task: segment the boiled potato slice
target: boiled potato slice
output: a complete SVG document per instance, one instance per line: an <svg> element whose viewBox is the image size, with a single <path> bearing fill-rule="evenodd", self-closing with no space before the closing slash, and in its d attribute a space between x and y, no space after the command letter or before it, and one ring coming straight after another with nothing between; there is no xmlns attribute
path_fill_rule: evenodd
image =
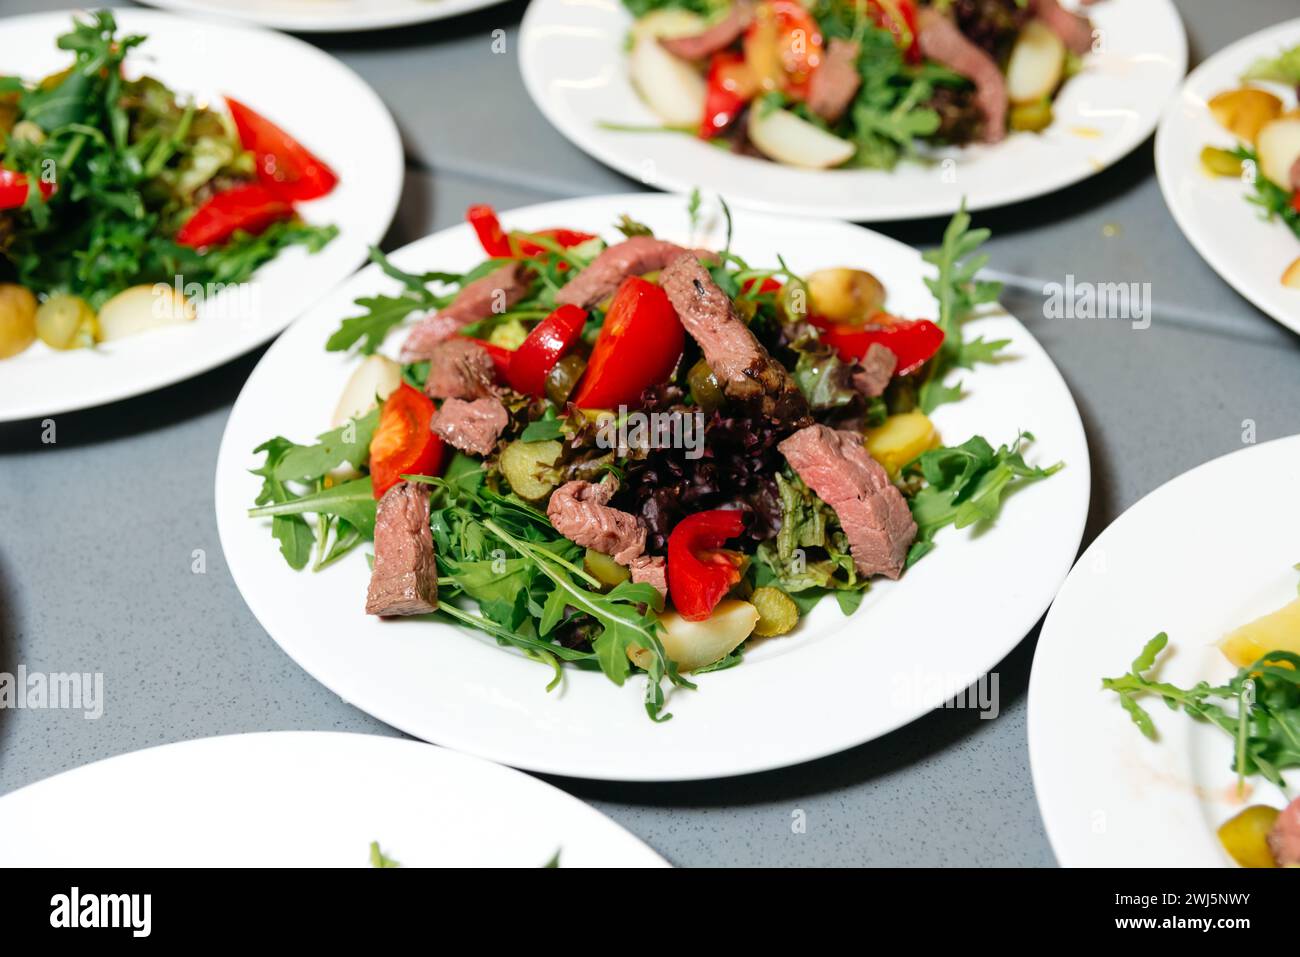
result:
<svg viewBox="0 0 1300 957"><path fill-rule="evenodd" d="M1012 51L1007 68L1007 93L1012 104L1025 104L1037 102L1051 96L1062 80L1066 59L1066 48L1060 37L1039 20L1031 20L1020 34Z"/></svg>
<svg viewBox="0 0 1300 957"><path fill-rule="evenodd" d="M36 331L41 340L52 348L62 350L93 346L97 333L97 320L93 309L80 297L64 294L57 294L46 300L38 309L36 315Z"/></svg>
<svg viewBox="0 0 1300 957"><path fill-rule="evenodd" d="M883 309L886 294L883 286L875 276L867 271L842 267L817 270L806 277L811 310L815 314L836 322L849 323L862 323Z"/></svg>
<svg viewBox="0 0 1300 957"><path fill-rule="evenodd" d="M1208 102L1208 107L1217 122L1240 139L1254 143L1261 128L1281 115L1283 105L1281 100L1270 92L1259 89L1246 87L1219 93Z"/></svg>
<svg viewBox="0 0 1300 957"><path fill-rule="evenodd" d="M1284 272L1281 280L1283 285L1293 289L1300 289L1300 258L1296 258L1287 268Z"/></svg>
<svg viewBox="0 0 1300 957"><path fill-rule="evenodd" d="M749 135L754 146L771 159L793 166L815 169L831 168L842 164L852 157L856 148L853 144L834 135L784 109L765 110L756 106L749 114Z"/></svg>
<svg viewBox="0 0 1300 957"><path fill-rule="evenodd" d="M752 603L729 598L719 603L710 618L702 621L688 621L672 610L658 616L662 629L659 636L667 656L674 661L682 672L688 672L717 661L731 652L752 633L759 619L759 612ZM652 658L651 651L632 644L628 649L628 657L641 668L648 669Z"/></svg>
<svg viewBox="0 0 1300 957"><path fill-rule="evenodd" d="M360 363L349 379L340 397L332 418L332 427L338 428L348 421L359 418L373 409L399 386L402 380L400 364L385 356L376 354L367 357Z"/></svg>
<svg viewBox="0 0 1300 957"><path fill-rule="evenodd" d="M112 341L156 329L193 321L196 315L194 306L170 285L160 283L153 285L140 285L128 288L110 299L101 307L99 315L99 333L101 341Z"/></svg>
<svg viewBox="0 0 1300 957"><path fill-rule="evenodd" d="M691 65L669 53L652 34L642 33L635 36L629 62L632 82L649 107L668 125L694 127L700 123L704 112L706 85L704 79Z"/></svg>
<svg viewBox="0 0 1300 957"><path fill-rule="evenodd" d="M36 322L37 302L33 294L24 287L16 284L0 284L0 359L9 358L26 350L37 339Z"/></svg>
<svg viewBox="0 0 1300 957"><path fill-rule="evenodd" d="M1219 642L1220 649L1235 666L1244 667L1253 663L1269 652L1284 651L1300 654L1300 597L1282 608L1242 626L1231 632Z"/></svg>
<svg viewBox="0 0 1300 957"><path fill-rule="evenodd" d="M1277 119L1264 125L1259 131L1256 141L1261 173L1275 184L1287 190L1291 190L1291 171L1300 156L1300 118L1287 117Z"/></svg>
<svg viewBox="0 0 1300 957"><path fill-rule="evenodd" d="M922 453L936 447L939 442L939 436L931 421L922 411L915 410L889 416L882 425L867 431L865 445L869 454L886 469L891 479L896 478L902 468Z"/></svg>
<svg viewBox="0 0 1300 957"><path fill-rule="evenodd" d="M648 36L657 39L666 39L699 34L707 28L708 22L700 15L679 7L669 7L656 10L637 20L632 27L632 33L634 37Z"/></svg>
<svg viewBox="0 0 1300 957"><path fill-rule="evenodd" d="M1247 808L1226 822L1218 829L1217 834L1225 850L1240 866L1248 868L1276 868L1277 864L1267 841L1268 835L1280 813L1276 808L1263 805L1254 805Z"/></svg>

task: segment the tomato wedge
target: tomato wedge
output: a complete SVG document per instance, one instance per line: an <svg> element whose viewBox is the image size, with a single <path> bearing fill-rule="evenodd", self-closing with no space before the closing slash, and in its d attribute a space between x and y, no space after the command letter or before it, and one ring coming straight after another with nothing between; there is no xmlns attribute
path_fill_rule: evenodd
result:
<svg viewBox="0 0 1300 957"><path fill-rule="evenodd" d="M581 408L612 409L637 403L644 389L669 378L684 348L684 329L664 290L640 276L626 278L615 293L586 369L572 401Z"/></svg>
<svg viewBox="0 0 1300 957"><path fill-rule="evenodd" d="M404 382L385 401L380 414L380 420L370 444L370 469L374 498L379 499L406 474L437 475L443 456L443 443L439 436L430 430L430 423L434 410L434 403L428 396Z"/></svg>
<svg viewBox="0 0 1300 957"><path fill-rule="evenodd" d="M293 209L289 204L258 183L235 187L217 194L197 209L176 234L176 243L197 249L217 244L227 239L237 230L256 234L275 221L293 216Z"/></svg>
<svg viewBox="0 0 1300 957"><path fill-rule="evenodd" d="M546 377L558 362L580 339L587 317L586 311L575 305L562 305L538 324L511 356L506 379L517 392L540 397L544 394Z"/></svg>
<svg viewBox="0 0 1300 957"><path fill-rule="evenodd" d="M740 535L743 530L743 514L736 510L710 510L689 515L678 523L670 534L667 547L667 575L669 591L675 608L682 617L691 621L706 620L727 593L741 578L744 559L741 553L721 548L726 540Z"/></svg>
<svg viewBox="0 0 1300 957"><path fill-rule="evenodd" d="M0 167L0 210L18 208L26 203L29 192L29 179L26 174ZM48 200L55 190L54 185L41 180L38 184L38 188L43 198Z"/></svg>
<svg viewBox="0 0 1300 957"><path fill-rule="evenodd" d="M928 320L909 320L899 319L884 313L879 313L865 326L838 325L814 318L809 320L821 329L820 338L835 349L843 360L861 360L872 344L879 343L893 352L897 360L896 375L906 375L915 371L936 354L944 341L944 333L936 324Z"/></svg>
<svg viewBox="0 0 1300 957"><path fill-rule="evenodd" d="M236 99L226 95L225 99L243 147L254 154L259 180L279 197L291 201L303 201L318 198L331 192L339 180L337 175L322 161L282 129Z"/></svg>
<svg viewBox="0 0 1300 957"><path fill-rule="evenodd" d="M742 53L723 50L712 55L708 71L704 113L698 135L704 139L710 139L722 133L735 121L754 92L754 82L743 83L740 78L745 75L745 59Z"/></svg>

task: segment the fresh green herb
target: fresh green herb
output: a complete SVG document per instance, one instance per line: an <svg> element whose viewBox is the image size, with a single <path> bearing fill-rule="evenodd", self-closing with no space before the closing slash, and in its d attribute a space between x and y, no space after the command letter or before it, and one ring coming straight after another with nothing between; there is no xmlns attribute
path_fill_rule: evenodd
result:
<svg viewBox="0 0 1300 957"><path fill-rule="evenodd" d="M311 528L301 515L289 514L274 517L272 523L272 536L280 543L281 553L292 568L300 570L308 564L315 539ZM266 452L266 459L261 469L253 470L253 474L262 475L263 484L254 503L259 506L289 502L294 498L284 483L275 477L276 470L284 455L296 446L286 438L277 436L259 446L254 452Z"/></svg>
<svg viewBox="0 0 1300 957"><path fill-rule="evenodd" d="M1232 153L1245 163L1249 163L1256 172L1253 183L1255 192L1248 200L1261 209L1265 219L1281 219L1292 231L1296 236L1300 238L1300 212L1292 205L1290 192L1259 173L1258 157L1254 150L1244 146L1239 146Z"/></svg>
<svg viewBox="0 0 1300 957"><path fill-rule="evenodd" d="M856 599L849 599L850 612L870 583L858 575L849 548L848 541L833 510L812 492L797 475L788 472L775 475L783 521L776 538L759 544L754 565L755 586L776 584L791 597L802 614L806 614L825 594L857 593Z"/></svg>
<svg viewBox="0 0 1300 957"><path fill-rule="evenodd" d="M1003 445L995 451L983 437L975 436L959 446L936 449L926 452L904 470L905 474L922 476L927 484L910 497L909 503L919 531L907 557L909 566L934 548L934 533L951 524L960 529L977 523L993 521L999 512L1004 494L1017 485L1045 478L1061 470L1063 462L1044 468L1027 466L1021 450L1025 441L1032 441L1032 435L1023 432L1011 446Z"/></svg>
<svg viewBox="0 0 1300 957"><path fill-rule="evenodd" d="M1300 86L1300 45L1281 52L1278 56L1271 58L1265 57L1257 59L1243 74L1242 79L1249 81L1267 81L1281 83L1293 88Z"/></svg>
<svg viewBox="0 0 1300 957"><path fill-rule="evenodd" d="M307 514L324 514L336 516L344 520L367 539L373 539L375 523L376 507L371 480L368 475L348 482L332 485L298 497L291 497L286 500L253 508L248 513L250 517L270 517L301 516Z"/></svg>
<svg viewBox="0 0 1300 957"><path fill-rule="evenodd" d="M370 260L379 265L385 274L402 282L404 289L396 295L379 295L357 299L354 304L366 311L360 315L344 319L337 330L327 340L325 348L329 351L347 351L354 348L361 354L371 355L380 347L388 333L416 312L426 312L440 305L440 300L428 287L428 283L461 283L465 277L449 273L428 273L416 276L395 268L377 248L371 248Z"/></svg>
<svg viewBox="0 0 1300 957"><path fill-rule="evenodd" d="M316 480L346 463L358 468L367 461L371 439L379 421L380 410L376 408L357 419L346 422L343 426L319 435L317 443L309 446L292 446L280 457L275 469L275 478L282 482L295 481L304 482Z"/></svg>
<svg viewBox="0 0 1300 957"><path fill-rule="evenodd" d="M1238 672L1227 684L1215 687L1203 681L1187 689L1157 679L1152 672L1169 639L1163 631L1148 642L1125 675L1103 679L1102 687L1118 694L1120 702L1142 734L1152 741L1159 737L1152 718L1137 701L1144 695L1159 696L1171 710L1182 710L1194 719L1212 724L1226 733L1234 742L1233 768L1240 778L1258 773L1278 787L1286 787L1281 771L1300 766L1300 655L1274 650Z"/></svg>
<svg viewBox="0 0 1300 957"><path fill-rule="evenodd" d="M946 227L941 248L924 252L924 259L938 268L938 276L924 280L939 304L937 324L946 335L940 350L930 362L920 392L921 409L928 414L941 405L959 399L962 394L960 382L950 387L943 382L949 373L956 368L972 368L976 362L994 362L1009 340L986 341L982 338L966 341L961 327L978 306L995 301L1001 291L1001 283L978 279L978 273L988 262L988 254L976 254L976 250L989 238L990 231L984 228L970 229L970 217L963 204Z"/></svg>
<svg viewBox="0 0 1300 957"><path fill-rule="evenodd" d="M558 439L563 436L563 423L557 416L553 406L548 406L541 417L529 423L521 433L520 439L525 442L543 441Z"/></svg>
<svg viewBox="0 0 1300 957"><path fill-rule="evenodd" d="M372 841L369 850L369 855L371 867L376 868L400 868L401 864L396 860L386 855L381 849L377 841Z"/></svg>

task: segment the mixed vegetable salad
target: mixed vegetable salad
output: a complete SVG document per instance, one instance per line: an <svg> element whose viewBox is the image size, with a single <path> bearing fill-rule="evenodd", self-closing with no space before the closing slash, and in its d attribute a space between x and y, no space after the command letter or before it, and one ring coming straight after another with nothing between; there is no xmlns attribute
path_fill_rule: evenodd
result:
<svg viewBox="0 0 1300 957"><path fill-rule="evenodd" d="M688 132L733 151L807 168L847 167L890 169L923 146L999 142L1009 130L1040 132L1053 122L1053 98L1093 46L1093 28L1086 17L1062 9L1056 0L643 0L623 0L635 20L627 41L631 79L642 98L669 128Z"/></svg>
<svg viewBox="0 0 1300 957"><path fill-rule="evenodd" d="M1124 676L1103 679L1103 688L1113 691L1140 731L1150 740L1158 740L1155 724L1137 699L1149 694L1160 698L1169 708L1221 729L1234 743L1232 767L1238 778L1238 794L1244 796L1247 777L1257 774L1289 796L1295 797L1282 772L1300 767L1300 597L1285 606L1231 632L1219 642L1220 651L1240 670L1225 685L1213 686L1203 681L1188 689L1160 680L1154 673L1169 638L1162 632L1149 641ZM1250 805L1223 825L1218 833L1226 852L1244 867L1300 866L1300 797L1283 810L1265 805Z"/></svg>
<svg viewBox="0 0 1300 957"><path fill-rule="evenodd" d="M234 98L225 97L227 113L179 95L151 76L128 79L123 61L146 37L118 34L113 14L104 10L79 19L57 41L74 59L66 69L35 82L0 75L0 359L18 355L39 339L54 349L82 348L195 317L185 288L217 289L243 281L291 244L317 250L336 235L335 227L307 225L297 217L294 204L329 194L338 179L328 166L277 126Z"/></svg>
<svg viewBox="0 0 1300 957"><path fill-rule="evenodd" d="M754 266L731 250L730 217L723 249L694 249L664 240L624 215L614 242L580 230L507 231L490 207L472 207L468 214L488 259L467 273L399 271L376 251L372 256L401 291L362 299L324 345L357 354L358 366L339 401L332 430L303 446L279 435L258 446L263 483L251 516L265 519L291 567L323 569L366 542L375 547L366 611L383 616L424 615L473 627L551 667L558 684L564 664L601 671L618 685L638 670L647 673L646 709L662 720L665 683L693 688L688 676L739 665L748 642L786 634L825 595L851 614L876 574L896 578L933 548L940 529L994 521L1006 490L1057 471L1025 462L1026 434L996 448L979 435L945 447L928 414L963 395L947 373L993 359L1008 343L963 336L963 322L1000 290L977 277L986 230L973 229L964 210L953 218L930 261L937 318L904 318L888 313L885 282L864 269L840 267L799 276L784 264ZM414 316L397 361L378 352L388 334ZM694 228L701 212L698 193L688 211Z"/></svg>
<svg viewBox="0 0 1300 957"><path fill-rule="evenodd" d="M1300 45L1271 58L1262 58L1251 65L1241 77L1241 87L1219 93L1207 103L1214 119L1237 138L1240 144L1232 150L1206 145L1200 154L1203 167L1212 175L1247 179L1254 186L1250 199L1268 219L1280 219L1300 238L1300 105ZM1300 290L1300 256L1285 269L1281 279L1282 285Z"/></svg>

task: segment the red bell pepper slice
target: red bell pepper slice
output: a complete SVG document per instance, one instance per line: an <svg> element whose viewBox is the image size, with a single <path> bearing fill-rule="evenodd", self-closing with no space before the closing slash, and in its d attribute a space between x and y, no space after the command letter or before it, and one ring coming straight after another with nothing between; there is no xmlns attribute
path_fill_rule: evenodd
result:
<svg viewBox="0 0 1300 957"><path fill-rule="evenodd" d="M207 247L224 241L237 230L258 234L274 221L290 217L294 213L289 203L273 194L260 184L247 184L218 193L197 209L177 233L176 242L181 245L196 248Z"/></svg>
<svg viewBox="0 0 1300 957"><path fill-rule="evenodd" d="M737 510L710 510L689 515L678 523L670 534L667 547L667 580L674 607L688 621L706 620L720 601L741 579L744 558L740 553L721 548L726 540L740 535L743 530L743 514Z"/></svg>
<svg viewBox="0 0 1300 957"><path fill-rule="evenodd" d="M0 210L17 208L21 207L26 203L29 192L29 179L26 174L0 167ZM38 188L43 198L48 200L55 190L54 184L40 180L38 184Z"/></svg>
<svg viewBox="0 0 1300 957"><path fill-rule="evenodd" d="M758 294L762 294L779 292L783 287L782 283L773 277L769 276L763 278L757 290ZM742 291L749 294L758 281L757 277L752 277L742 282Z"/></svg>
<svg viewBox="0 0 1300 957"><path fill-rule="evenodd" d="M611 409L636 403L645 389L669 378L684 348L684 329L663 288L640 277L626 278L614 295L584 374L572 400L580 408Z"/></svg>
<svg viewBox="0 0 1300 957"><path fill-rule="evenodd" d="M1293 192L1291 198L1291 208L1300 214L1300 190Z"/></svg>
<svg viewBox="0 0 1300 957"><path fill-rule="evenodd" d="M869 0L869 11L876 26L887 29L893 34L896 44L904 50L905 56L909 63L919 63L921 59L919 46L917 9L915 0Z"/></svg>
<svg viewBox="0 0 1300 957"><path fill-rule="evenodd" d="M511 357L506 379L517 392L540 397L544 394L546 378L555 365L580 340L587 317L586 311L574 305L561 305L534 328Z"/></svg>
<svg viewBox="0 0 1300 957"><path fill-rule="evenodd" d="M430 423L434 410L434 402L426 395L404 382L384 401L378 425L370 442L370 470L374 496L377 500L406 474L437 475L442 462L443 446L441 438L430 430Z"/></svg>
<svg viewBox="0 0 1300 957"><path fill-rule="evenodd" d="M509 381L508 377L515 351L485 341L476 339L475 341L486 351L492 360L497 378L502 381Z"/></svg>
<svg viewBox="0 0 1300 957"><path fill-rule="evenodd" d="M254 154L259 179L269 189L285 200L302 201L318 198L331 192L339 180L331 168L282 129L239 101L226 94L225 99L243 147Z"/></svg>
<svg viewBox="0 0 1300 957"><path fill-rule="evenodd" d="M936 354L944 341L944 333L936 324L928 320L903 320L881 313L873 317L871 323L860 327L829 323L814 318L809 320L822 329L820 338L835 349L843 360L861 360L873 343L879 343L893 352L897 360L896 375L906 375L915 371Z"/></svg>
<svg viewBox="0 0 1300 957"><path fill-rule="evenodd" d="M745 63L743 53L723 50L714 54L710 61L707 77L705 107L699 130L699 138L710 139L724 132L736 119L749 99L739 88L734 79L735 70Z"/></svg>
<svg viewBox="0 0 1300 957"><path fill-rule="evenodd" d="M508 237L502 228L494 209L487 205L471 205L465 216L477 235L481 245L490 258L512 258L514 253Z"/></svg>
<svg viewBox="0 0 1300 957"><path fill-rule="evenodd" d="M537 235L546 237L562 248L567 249L581 244L594 238L594 234L566 228L553 228L538 231ZM518 243L520 255L531 257L538 256L549 251L541 245L522 238Z"/></svg>

